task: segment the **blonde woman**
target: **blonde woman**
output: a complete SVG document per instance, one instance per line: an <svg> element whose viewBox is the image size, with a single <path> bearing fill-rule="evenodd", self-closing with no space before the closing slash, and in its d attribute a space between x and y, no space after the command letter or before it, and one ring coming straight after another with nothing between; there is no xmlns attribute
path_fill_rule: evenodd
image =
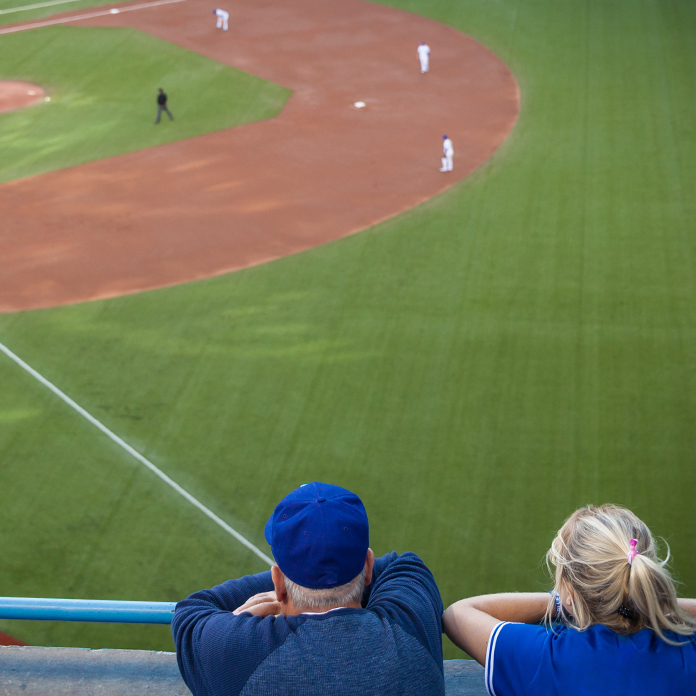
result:
<svg viewBox="0 0 696 696"><path fill-rule="evenodd" d="M576 511L560 529L547 555L547 563L555 568L555 585L552 593L518 593L480 596L462 600L450 606L443 615L443 627L450 639L485 667L486 690L491 696L538 695L549 696L647 695L692 696L696 693L696 600L678 598L665 561L658 558L653 537L646 525L628 509L612 505L598 507L590 506Z"/></svg>

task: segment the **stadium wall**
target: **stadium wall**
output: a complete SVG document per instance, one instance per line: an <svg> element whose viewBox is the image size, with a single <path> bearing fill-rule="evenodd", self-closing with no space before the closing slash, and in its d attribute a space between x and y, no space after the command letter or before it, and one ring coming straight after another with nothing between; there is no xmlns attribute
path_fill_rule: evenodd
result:
<svg viewBox="0 0 696 696"><path fill-rule="evenodd" d="M0 693L4 696L30 696L34 694L49 696L113 696L134 696L146 693L150 696L185 696L190 694L179 674L175 653L127 650L93 650L81 648L54 648L8 646L0 648ZM446 689L447 696L482 696L486 693L484 685L483 668L475 662L466 660L449 660L444 662Z"/></svg>

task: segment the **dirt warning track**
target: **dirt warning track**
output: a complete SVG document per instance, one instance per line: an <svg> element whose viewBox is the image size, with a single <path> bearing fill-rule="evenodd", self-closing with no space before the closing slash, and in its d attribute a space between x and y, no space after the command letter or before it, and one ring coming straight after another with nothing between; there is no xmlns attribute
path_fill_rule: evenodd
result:
<svg viewBox="0 0 696 696"><path fill-rule="evenodd" d="M360 230L423 202L464 177L491 156L512 129L520 107L517 84L504 63L479 43L449 27L412 14L358 0L229 0L230 31L215 30L214 1L191 0L79 21L77 25L130 26L292 89L294 93L277 118L0 185L0 311L9 312L109 297L175 284L229 272L295 253ZM455 141L455 172L444 175L438 171L443 132ZM421 76L415 48L422 39L432 47L431 72ZM169 95L175 117L177 95ZM365 101L366 108L355 109L355 101Z"/></svg>

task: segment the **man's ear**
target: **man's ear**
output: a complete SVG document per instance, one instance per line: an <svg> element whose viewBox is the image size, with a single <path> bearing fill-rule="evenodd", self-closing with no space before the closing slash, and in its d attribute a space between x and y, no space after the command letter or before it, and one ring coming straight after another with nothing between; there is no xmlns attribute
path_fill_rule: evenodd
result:
<svg viewBox="0 0 696 696"><path fill-rule="evenodd" d="M372 576L375 559L374 553L371 548L368 548L365 563L365 586L369 586L372 580Z"/></svg>
<svg viewBox="0 0 696 696"><path fill-rule="evenodd" d="M273 565L271 569L272 575L272 579L277 599L282 605L287 599L287 591L284 580L284 575L277 565Z"/></svg>

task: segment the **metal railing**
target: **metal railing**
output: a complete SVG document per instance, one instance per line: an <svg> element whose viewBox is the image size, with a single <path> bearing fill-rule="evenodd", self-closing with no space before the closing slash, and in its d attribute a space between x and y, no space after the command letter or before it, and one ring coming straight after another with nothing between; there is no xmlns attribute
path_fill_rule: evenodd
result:
<svg viewBox="0 0 696 696"><path fill-rule="evenodd" d="M176 602L159 602L61 599L35 598L0 597L0 619L55 621L66 621L145 624L171 624Z"/></svg>

